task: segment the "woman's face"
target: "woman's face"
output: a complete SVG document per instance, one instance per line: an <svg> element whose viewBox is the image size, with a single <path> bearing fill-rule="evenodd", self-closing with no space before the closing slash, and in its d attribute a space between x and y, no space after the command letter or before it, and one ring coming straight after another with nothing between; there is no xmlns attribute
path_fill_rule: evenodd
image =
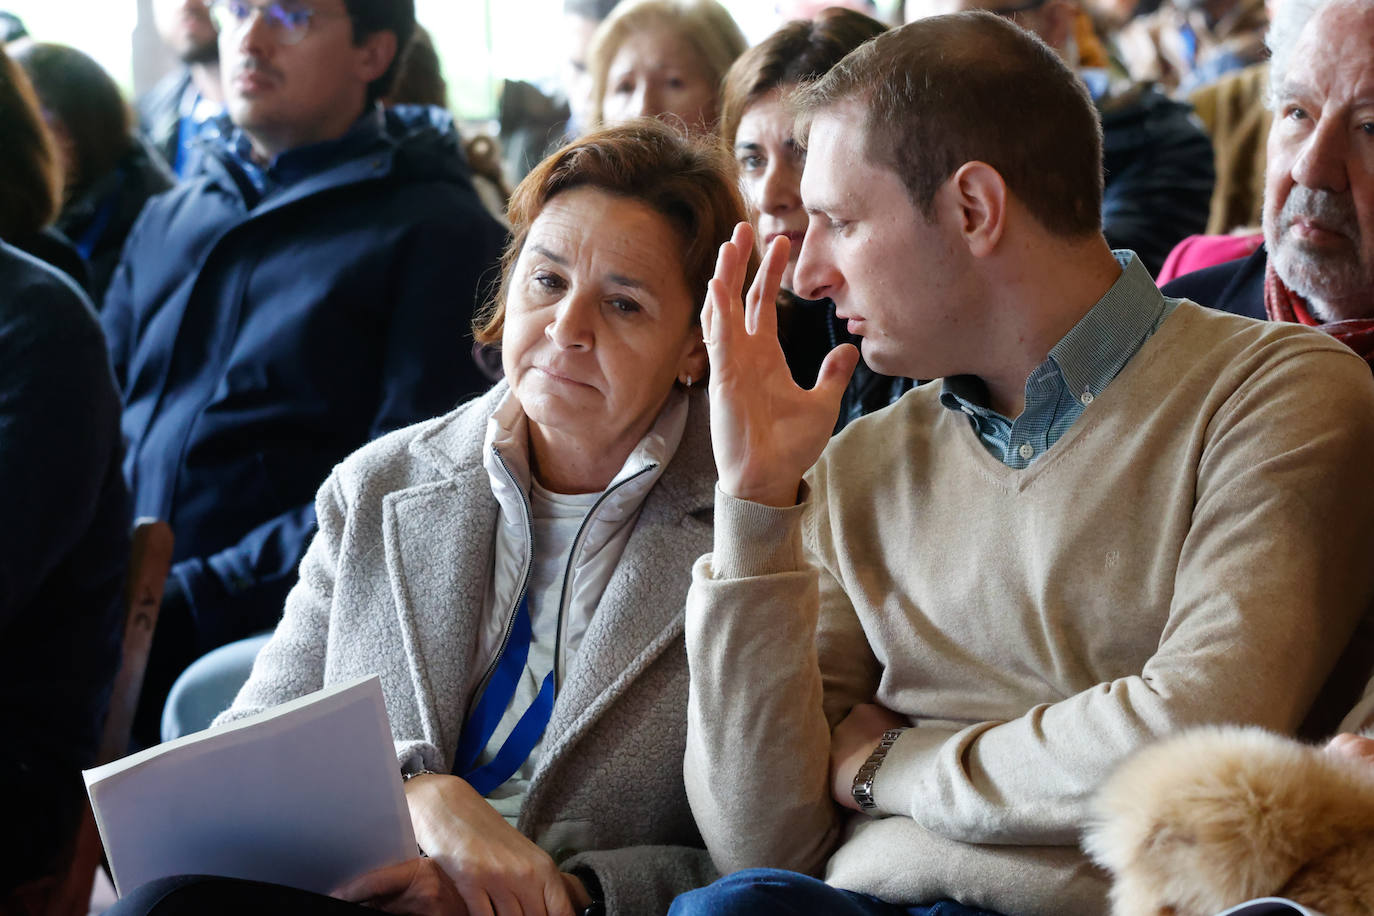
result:
<svg viewBox="0 0 1374 916"><path fill-rule="evenodd" d="M694 131L706 131L716 118L717 87L705 65L690 45L669 28L663 27L631 33L624 39L609 66L602 106L604 123L612 125L640 116L651 117L672 116Z"/></svg>
<svg viewBox="0 0 1374 916"><path fill-rule="evenodd" d="M611 454L628 454L650 428L679 375L702 379L707 361L699 327L691 321L698 304L683 275L680 238L667 221L644 203L591 188L577 188L554 196L532 224L508 286L501 354L506 376L531 423L541 428L543 442L569 436Z"/></svg>
<svg viewBox="0 0 1374 916"><path fill-rule="evenodd" d="M789 291L793 289L793 274L807 226L807 215L802 205L800 187L804 159L801 149L793 137L793 118L781 101L781 90L775 90L756 101L745 110L737 129L734 152L739 169L742 190L750 207L760 253L764 251L773 238L783 234L791 240L789 261L782 277L782 286Z"/></svg>

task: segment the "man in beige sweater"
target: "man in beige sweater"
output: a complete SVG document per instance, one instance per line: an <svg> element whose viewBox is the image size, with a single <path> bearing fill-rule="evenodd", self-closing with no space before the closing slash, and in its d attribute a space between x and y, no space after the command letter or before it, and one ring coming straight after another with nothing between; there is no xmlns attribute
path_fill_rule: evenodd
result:
<svg viewBox="0 0 1374 916"><path fill-rule="evenodd" d="M996 15L969 13L917 22L864 45L798 100L810 146L801 191L811 219L795 275L800 295L833 299L875 370L937 379L825 444L855 352L846 346L830 354L813 391L794 387L776 342L772 304L787 242L774 241L748 294L741 297L751 239L743 227L724 248L703 317L712 363L712 427L720 476L714 551L697 562L686 616L691 686L686 785L704 839L722 873L755 868L678 899L673 913L964 913L971 906L1019 916L1077 916L1106 912L1106 880L1077 849L1088 796L1122 757L1161 735L1204 722L1249 722L1287 733L1328 731L1355 700L1371 659L1356 633L1374 602L1374 381L1361 358L1327 336L1301 327L1260 323L1162 297L1132 253L1109 251L1098 226L1101 143L1089 95L1048 48Z"/></svg>

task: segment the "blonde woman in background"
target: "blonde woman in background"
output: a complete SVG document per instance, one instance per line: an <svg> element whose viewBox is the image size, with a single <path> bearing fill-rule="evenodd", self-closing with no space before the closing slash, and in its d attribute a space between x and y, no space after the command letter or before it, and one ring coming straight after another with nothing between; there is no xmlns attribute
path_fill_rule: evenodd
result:
<svg viewBox="0 0 1374 916"><path fill-rule="evenodd" d="M599 26L588 59L593 88L589 124L592 128L619 123L635 117L659 117L693 132L712 131L720 112L720 83L733 62L747 49L746 39L728 12L715 0L635 0L622 4Z"/></svg>

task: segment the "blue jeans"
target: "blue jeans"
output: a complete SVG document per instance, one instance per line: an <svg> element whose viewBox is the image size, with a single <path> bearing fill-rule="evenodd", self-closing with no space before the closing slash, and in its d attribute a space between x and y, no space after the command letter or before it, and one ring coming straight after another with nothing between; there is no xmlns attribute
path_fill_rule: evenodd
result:
<svg viewBox="0 0 1374 916"><path fill-rule="evenodd" d="M822 913L832 916L998 916L945 899L928 905L908 906L887 903L875 897L832 887L817 879L801 874L778 869L751 869L730 874L708 886L680 895L669 909L669 916L811 916Z"/></svg>

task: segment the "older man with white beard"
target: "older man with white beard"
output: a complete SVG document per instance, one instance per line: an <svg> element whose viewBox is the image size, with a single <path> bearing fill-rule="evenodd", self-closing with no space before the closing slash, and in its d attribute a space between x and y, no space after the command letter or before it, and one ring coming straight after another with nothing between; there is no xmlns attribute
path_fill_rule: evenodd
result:
<svg viewBox="0 0 1374 916"><path fill-rule="evenodd" d="M1270 100L1275 116L1269 139L1263 223L1265 244L1251 256L1181 277L1164 288L1165 295L1183 297L1235 314L1315 326L1351 346L1374 365L1374 3L1369 0L1292 0L1281 5L1267 38L1272 54Z"/></svg>

